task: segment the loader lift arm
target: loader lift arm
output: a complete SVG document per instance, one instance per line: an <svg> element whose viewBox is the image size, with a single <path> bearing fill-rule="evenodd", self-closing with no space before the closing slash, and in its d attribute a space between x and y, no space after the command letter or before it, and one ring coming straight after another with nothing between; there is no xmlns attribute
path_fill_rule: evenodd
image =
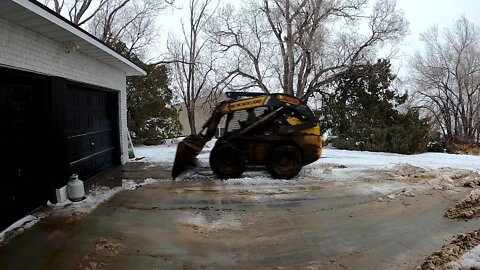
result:
<svg viewBox="0 0 480 270"><path fill-rule="evenodd" d="M303 101L291 96L281 94L259 95L259 93L250 93L256 97L234 101L226 101L219 104L215 109L211 116L202 127L202 131L206 130L204 138L207 142L212 139L214 135L222 117L226 114L231 114L237 111L253 109L260 107L270 107L274 109L267 115L258 118L255 122L250 124L246 129L251 130L253 125L257 125L281 111L284 110L293 112L297 117L306 122L303 124L286 128L281 133L289 133L298 130L310 128L316 125L317 121L313 113ZM242 134L247 132L242 130Z"/></svg>

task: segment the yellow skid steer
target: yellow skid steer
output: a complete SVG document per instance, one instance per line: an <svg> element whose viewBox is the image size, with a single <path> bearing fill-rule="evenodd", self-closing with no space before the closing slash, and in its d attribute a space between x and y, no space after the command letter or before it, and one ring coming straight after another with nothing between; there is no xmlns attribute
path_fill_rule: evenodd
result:
<svg viewBox="0 0 480 270"><path fill-rule="evenodd" d="M225 132L218 139L210 154L209 160L212 171L220 178L238 178L250 166L266 166L267 171L275 178L288 179L295 177L300 171L302 167L319 159L322 151L322 137L320 131L320 124L309 107L301 100L292 96L280 94L248 93L240 92L226 92L228 100L218 103L211 116L203 126L199 134L188 136L180 142L177 148L172 174L173 179L177 177L192 163L208 141L210 141L218 130L220 122L224 123L223 129Z"/></svg>

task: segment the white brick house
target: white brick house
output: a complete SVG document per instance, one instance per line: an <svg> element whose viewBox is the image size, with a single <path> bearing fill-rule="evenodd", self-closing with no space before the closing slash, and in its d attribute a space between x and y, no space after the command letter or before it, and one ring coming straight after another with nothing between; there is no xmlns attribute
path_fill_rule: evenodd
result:
<svg viewBox="0 0 480 270"><path fill-rule="evenodd" d="M0 190L1 205L9 205L13 202L23 204L22 209L0 209L0 211L11 213L8 220L0 222L0 228L14 219L30 211L48 199L54 200L54 190L64 186L70 174L77 173L84 178L88 178L111 166L128 161L126 98L126 77L145 75L143 70L83 30L77 27L34 0L1 0L0 8L0 146L3 156L9 156L8 161L0 164L0 177L4 188ZM25 190L26 185L32 190Z"/></svg>

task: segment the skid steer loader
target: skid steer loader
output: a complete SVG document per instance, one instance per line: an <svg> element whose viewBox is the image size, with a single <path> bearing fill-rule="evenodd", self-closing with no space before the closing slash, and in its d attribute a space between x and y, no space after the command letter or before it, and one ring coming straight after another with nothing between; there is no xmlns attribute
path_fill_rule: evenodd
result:
<svg viewBox="0 0 480 270"><path fill-rule="evenodd" d="M247 93L241 92L226 92L228 100L218 104L198 135L191 135L182 140L178 145L171 177L176 178L192 163L208 141L212 139L218 129L219 124L223 118L225 133L219 137L210 154L209 160L212 171L220 178L238 178L248 166L266 166L267 171L275 178L284 179L289 179L297 175L302 167L319 159L322 151L322 138L320 132L320 124L309 107L302 101L292 96L281 94Z"/></svg>

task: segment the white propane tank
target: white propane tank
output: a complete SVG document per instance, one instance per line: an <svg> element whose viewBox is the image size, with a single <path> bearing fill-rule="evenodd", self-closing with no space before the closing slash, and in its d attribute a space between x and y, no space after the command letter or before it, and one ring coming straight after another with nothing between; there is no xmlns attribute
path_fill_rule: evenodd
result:
<svg viewBox="0 0 480 270"><path fill-rule="evenodd" d="M67 191L69 200L76 202L81 201L85 199L85 194L83 182L79 179L77 174L74 174L70 176L70 180L67 185Z"/></svg>

